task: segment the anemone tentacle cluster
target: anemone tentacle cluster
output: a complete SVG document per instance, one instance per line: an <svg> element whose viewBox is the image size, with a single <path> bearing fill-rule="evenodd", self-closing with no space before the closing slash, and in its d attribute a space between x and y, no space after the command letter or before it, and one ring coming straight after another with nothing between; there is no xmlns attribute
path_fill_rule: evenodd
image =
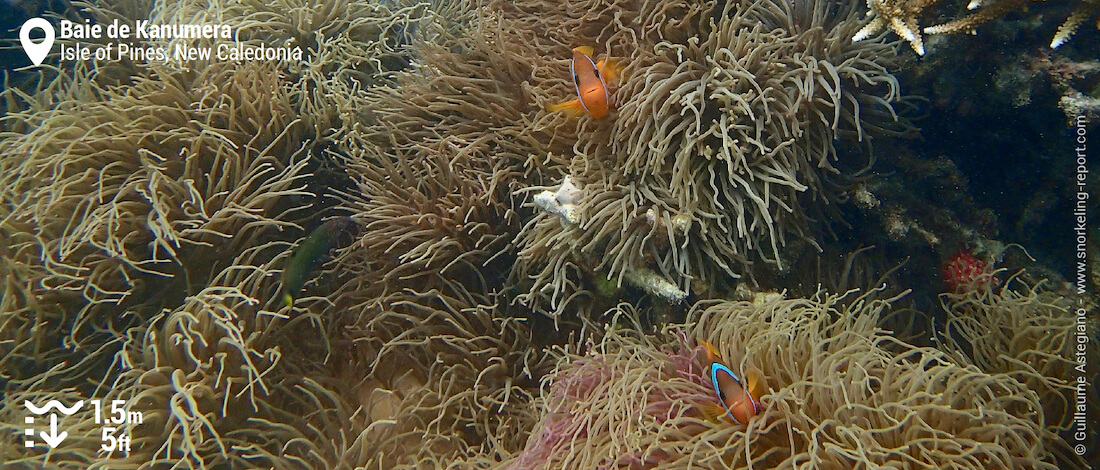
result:
<svg viewBox="0 0 1100 470"><path fill-rule="evenodd" d="M874 294L857 297L822 295L809 299L786 299L781 296L762 297L755 302L714 302L693 311L691 324L674 326L659 336L640 336L628 330L612 330L590 349L562 354L540 399L542 417L523 449L498 468L601 468L619 466L641 468L780 468L811 461L821 466L860 467L922 466L982 469L986 459L995 459L1007 468L1048 468L1041 440L1051 436L1044 428L1039 398L1006 375L982 372L935 349L910 346L876 328L879 315L890 307L890 301L874 300ZM693 347L698 340L714 341L737 370L759 372L766 380L760 413L744 425L716 422L703 411L714 399ZM958 440L947 436L968 436Z"/></svg>
<svg viewBox="0 0 1100 470"><path fill-rule="evenodd" d="M630 56L615 98L618 112L605 122L564 122L559 116L545 125L576 130L574 147L548 156L586 189L570 208L570 223L563 224L549 214L531 220L520 235L520 267L534 272L534 293L551 292L555 310L582 279L570 278L578 271L588 277L608 279L620 286L631 283L632 273L650 270L685 293L726 285L731 279L753 275L752 268L784 271L793 261L783 248L800 245L815 246L823 228L814 221L828 219L833 186L844 178L834 166L837 142L865 142L877 135L906 128L892 107L899 98L898 84L888 70L896 63L897 51L879 36L859 43L848 40L858 27L854 7L827 8L823 2L728 2L713 14L691 10L682 18L702 34L687 38L658 31L648 36L636 31L626 48L622 31L607 30L608 56ZM644 25L655 19L641 15L632 24Z"/></svg>
<svg viewBox="0 0 1100 470"><path fill-rule="evenodd" d="M854 3L771 0L545 0L231 1L103 0L82 4L82 14L104 24L118 17L176 24L231 23L243 44L294 44L304 49L304 61L99 63L21 71L37 79L4 88L8 114L0 118L0 424L3 463L31 468L413 468L790 467L818 461L823 466L984 468L994 461L1010 468L1084 467L1055 432L1064 427L1066 384L1049 377L1066 367L1065 337L1025 325L1065 326L1065 303L1042 294L983 283L943 296L951 336L939 349L919 347L881 330L884 320L911 313L893 293L849 290L881 282L876 262L849 260L790 273L837 225L836 207L864 175L870 141L910 132L894 70L900 63L898 45L861 22ZM126 428L132 451L106 453L90 407L71 417L63 449L24 445L25 401L122 400L146 419ZM577 91L569 75L570 50L585 45L624 66L611 115L599 120L548 111ZM720 402L699 363L701 341L715 345L732 370L762 378L761 412L742 426L717 421L705 410ZM302 237L334 215L348 221L289 306L280 301L280 279ZM783 278L802 285L801 294L755 291L751 281ZM985 337L975 323L995 326L1002 336Z"/></svg>

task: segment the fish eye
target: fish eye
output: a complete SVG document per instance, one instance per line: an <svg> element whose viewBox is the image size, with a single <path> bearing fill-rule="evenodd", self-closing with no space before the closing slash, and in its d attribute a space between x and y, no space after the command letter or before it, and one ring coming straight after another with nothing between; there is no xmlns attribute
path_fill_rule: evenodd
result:
<svg viewBox="0 0 1100 470"><path fill-rule="evenodd" d="M742 385L740 378L730 369L724 365L716 362L711 364L711 368L710 373L713 387L720 398L725 399L725 394L719 382L719 374L724 373L740 386Z"/></svg>
<svg viewBox="0 0 1100 470"><path fill-rule="evenodd" d="M573 75L574 81L577 84L581 83L578 75L575 74Z"/></svg>
<svg viewBox="0 0 1100 470"><path fill-rule="evenodd" d="M719 363L715 362L711 364L710 373L713 386L721 404L727 415L736 423L740 424L740 421L735 417L727 404L725 403L726 397L719 384L718 375L720 373L726 373L736 382L740 385L740 379L727 367Z"/></svg>

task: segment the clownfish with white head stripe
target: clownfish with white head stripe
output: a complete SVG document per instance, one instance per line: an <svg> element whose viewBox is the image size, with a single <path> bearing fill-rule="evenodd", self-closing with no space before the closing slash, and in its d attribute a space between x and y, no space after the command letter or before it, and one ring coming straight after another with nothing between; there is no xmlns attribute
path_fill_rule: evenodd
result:
<svg viewBox="0 0 1100 470"><path fill-rule="evenodd" d="M573 56L571 64L571 69L576 91L578 97L568 102L552 105L547 109L552 112L565 111L575 115L586 113L595 119L601 119L607 116L611 107L611 94L608 88L607 83L615 81L622 68L614 61L606 59L595 62L592 58L594 50L589 46L581 46L573 49Z"/></svg>

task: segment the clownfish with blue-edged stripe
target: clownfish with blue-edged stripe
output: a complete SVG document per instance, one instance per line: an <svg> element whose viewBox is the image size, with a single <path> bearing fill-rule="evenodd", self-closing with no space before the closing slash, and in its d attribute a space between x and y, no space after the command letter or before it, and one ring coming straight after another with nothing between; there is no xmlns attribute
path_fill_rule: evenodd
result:
<svg viewBox="0 0 1100 470"><path fill-rule="evenodd" d="M573 49L573 56L571 64L571 70L578 98L562 103L550 106L548 110L552 112L565 111L575 115L586 113L595 119L601 119L607 116L611 107L611 94L608 88L607 84L615 81L621 71L621 67L613 60L605 59L595 62L592 58L594 51L591 46L581 46Z"/></svg>
<svg viewBox="0 0 1100 470"><path fill-rule="evenodd" d="M759 404L756 397L761 396L759 377L751 373L747 377L747 387L740 376L722 363L721 358L716 348L707 341L699 341L706 352L706 366L704 370L709 378L721 405L721 409L716 408L705 412L712 417L725 416L737 424L747 423L759 410Z"/></svg>

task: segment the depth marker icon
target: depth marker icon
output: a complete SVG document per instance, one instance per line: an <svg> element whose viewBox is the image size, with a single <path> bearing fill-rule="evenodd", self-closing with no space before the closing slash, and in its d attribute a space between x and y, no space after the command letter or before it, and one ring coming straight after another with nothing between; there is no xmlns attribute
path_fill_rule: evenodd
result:
<svg viewBox="0 0 1100 470"><path fill-rule="evenodd" d="M23 402L28 411L36 415L41 415L49 413L50 421L49 432L43 431L38 434L48 446L55 449L68 435L66 431L58 432L58 418L56 412L50 412L51 408L56 408L59 413L69 416L77 412L83 405L83 400L79 401L71 407L66 408L58 400L50 400L45 406L41 407L36 406L28 400ZM34 436L34 430L31 428L26 428L25 433L28 437L24 443L26 447L34 447L34 441L29 438ZM31 415L24 418L27 425L33 424L34 419Z"/></svg>

